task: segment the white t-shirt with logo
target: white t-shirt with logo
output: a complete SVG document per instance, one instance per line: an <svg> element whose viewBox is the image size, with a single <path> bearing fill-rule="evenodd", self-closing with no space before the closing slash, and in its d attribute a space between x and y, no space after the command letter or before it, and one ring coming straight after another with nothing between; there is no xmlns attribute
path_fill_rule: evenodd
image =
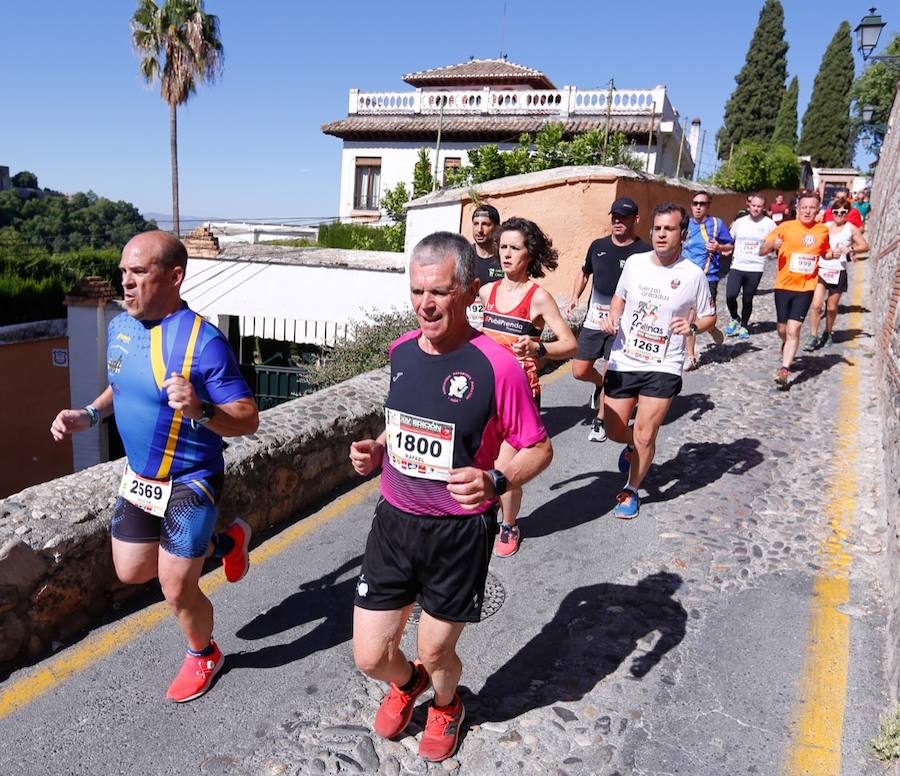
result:
<svg viewBox="0 0 900 776"><path fill-rule="evenodd" d="M749 272L762 272L765 267L765 263L768 256L760 256L758 251L760 246L764 243L766 238L776 227L775 221L765 215L756 222L749 214L736 220L730 230L735 240L735 244L731 267L733 269Z"/></svg>
<svg viewBox="0 0 900 776"><path fill-rule="evenodd" d="M685 347L685 336L669 333L670 321L676 317L688 317L692 308L696 311L696 319L715 314L704 272L692 262L682 257L669 266L661 266L653 261L654 252L633 254L627 261L616 290L616 295L624 299L626 304L612 348L608 366L610 370L628 372L661 372L682 375Z"/></svg>

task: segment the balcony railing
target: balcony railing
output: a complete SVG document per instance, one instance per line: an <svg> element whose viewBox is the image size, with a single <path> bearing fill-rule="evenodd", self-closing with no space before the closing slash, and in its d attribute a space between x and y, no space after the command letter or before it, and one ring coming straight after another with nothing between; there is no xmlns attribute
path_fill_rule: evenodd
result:
<svg viewBox="0 0 900 776"><path fill-rule="evenodd" d="M478 89L418 90L412 92L361 92L355 89L350 90L349 115L432 115L442 112L446 115L557 115L561 117L604 114L619 115L655 115L663 120L674 118L675 113L666 95L665 87L641 90L613 89L610 96L609 89L581 89L566 87L556 90L511 90L486 88Z"/></svg>

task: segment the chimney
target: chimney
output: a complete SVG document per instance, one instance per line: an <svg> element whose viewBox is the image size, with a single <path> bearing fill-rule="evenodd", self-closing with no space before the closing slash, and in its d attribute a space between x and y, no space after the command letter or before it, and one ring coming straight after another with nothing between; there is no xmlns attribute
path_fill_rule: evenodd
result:
<svg viewBox="0 0 900 776"><path fill-rule="evenodd" d="M697 117L692 120L688 141L692 158L694 162L695 166L699 166L698 151L701 128L701 119Z"/></svg>

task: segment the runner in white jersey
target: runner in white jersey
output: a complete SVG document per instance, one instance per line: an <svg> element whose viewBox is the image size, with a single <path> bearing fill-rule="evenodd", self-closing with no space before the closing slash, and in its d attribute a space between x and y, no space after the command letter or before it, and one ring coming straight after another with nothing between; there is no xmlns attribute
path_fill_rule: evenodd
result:
<svg viewBox="0 0 900 776"><path fill-rule="evenodd" d="M688 219L683 207L673 203L662 203L653 210L651 233L653 251L634 255L627 260L611 303L609 316L602 321L604 330L616 334L609 361L605 384L605 424L609 438L626 444L619 458L619 470L628 474L627 483L618 495L614 515L622 519L635 518L639 510L638 490L652 463L657 435L674 398L681 390L686 337L711 330L715 326L716 316L704 271L682 255L682 241L688 227ZM637 412L634 427L628 425L636 404Z"/></svg>
<svg viewBox="0 0 900 776"><path fill-rule="evenodd" d="M735 220L729 230L735 240L733 258L726 285L726 303L732 319L725 329L725 334L744 340L749 339L750 335L748 327L753 307L753 300L764 271L766 259L773 255L761 256L758 249L776 226L775 222L765 214L766 200L762 194L753 194L748 199L748 214ZM737 301L739 292L742 296L742 310L739 318Z"/></svg>
<svg viewBox="0 0 900 776"><path fill-rule="evenodd" d="M870 249L862 231L847 220L851 206L848 199L840 197L832 203L833 221L828 222L830 250L819 262L818 280L809 314L810 334L802 350L809 352L830 345L832 341L832 334L842 293L847 291L848 285L847 264L853 260L854 253L863 253ZM823 303L825 307L825 330L820 339L818 336L818 329L822 314Z"/></svg>

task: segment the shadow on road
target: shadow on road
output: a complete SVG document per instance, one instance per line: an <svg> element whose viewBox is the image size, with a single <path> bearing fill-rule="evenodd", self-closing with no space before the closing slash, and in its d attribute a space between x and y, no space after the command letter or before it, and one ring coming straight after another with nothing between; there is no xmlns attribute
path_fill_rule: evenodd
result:
<svg viewBox="0 0 900 776"><path fill-rule="evenodd" d="M777 323L773 321L760 321L758 322L751 322L748 326L748 330L753 335L773 332L777 330Z"/></svg>
<svg viewBox="0 0 900 776"><path fill-rule="evenodd" d="M853 304L848 305L840 304L838 306L838 314L861 313L869 313L872 311L865 306Z"/></svg>
<svg viewBox="0 0 900 776"><path fill-rule="evenodd" d="M832 335L834 344L839 344L852 341L859 338L871 338L872 334L856 327L851 329L834 330Z"/></svg>
<svg viewBox="0 0 900 776"><path fill-rule="evenodd" d="M671 500L700 489L716 481L727 473L740 475L763 462L765 456L759 451L760 441L754 438L742 438L727 444L712 442L697 442L684 444L673 458L661 464L652 466L646 478L642 484L649 494L648 502L662 502Z"/></svg>
<svg viewBox="0 0 900 776"><path fill-rule="evenodd" d="M698 361L698 366L702 366L710 364L715 364L728 363L745 354L754 352L758 352L762 349L746 341L738 341L727 345L717 346L704 350L701 354Z"/></svg>
<svg viewBox="0 0 900 776"><path fill-rule="evenodd" d="M686 632L687 613L673 596L683 582L677 574L660 572L646 577L634 585L603 583L577 588L566 596L555 615L531 641L487 679L477 696L463 696L470 724L507 721L538 707L579 700L631 656L630 676L641 679L658 664L664 655L680 643ZM634 654L640 640L656 631L661 635L650 651ZM557 714L572 714L566 708Z"/></svg>
<svg viewBox="0 0 900 776"><path fill-rule="evenodd" d="M799 356L794 363L794 367L800 371L795 378L790 382L789 387L792 388L809 380L817 377L829 369L841 363L848 365L853 364L843 356L838 354L822 354L820 355L807 355Z"/></svg>
<svg viewBox="0 0 900 776"><path fill-rule="evenodd" d="M690 420L699 421L707 411L715 410L715 403L711 401L709 395L704 393L694 393L692 394L682 394L675 397L664 421L664 425L670 424L690 413Z"/></svg>
<svg viewBox="0 0 900 776"><path fill-rule="evenodd" d="M544 503L525 517L521 518L524 540L545 536L572 528L600 517L609 512L615 504L615 497L621 489L623 478L618 472L603 471L583 473L551 485L549 490L557 490L569 484L584 480L591 480L580 488L567 491Z"/></svg>
<svg viewBox="0 0 900 776"><path fill-rule="evenodd" d="M571 406L542 407L541 418L551 438L571 428L580 425L589 425L596 412L591 410L586 401L583 405Z"/></svg>
<svg viewBox="0 0 900 776"><path fill-rule="evenodd" d="M246 668L273 668L283 666L350 640L352 633L352 619L353 601L362 555L357 555L334 570L315 580L302 584L299 591L256 617L237 631L236 635L243 640L255 640L267 638L315 621L321 620L313 629L290 642L266 646L253 651L241 651L227 656L223 672ZM349 574L349 578L342 581L337 580Z"/></svg>

